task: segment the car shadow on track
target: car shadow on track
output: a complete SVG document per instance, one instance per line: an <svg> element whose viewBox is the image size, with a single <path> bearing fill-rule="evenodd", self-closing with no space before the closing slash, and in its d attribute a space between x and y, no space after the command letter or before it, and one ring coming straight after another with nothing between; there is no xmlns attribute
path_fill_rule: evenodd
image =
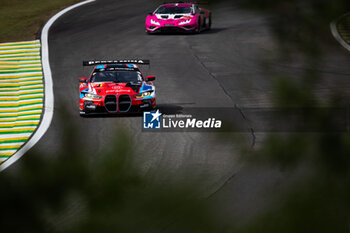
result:
<svg viewBox="0 0 350 233"><path fill-rule="evenodd" d="M219 33L223 31L227 30L227 28L213 28L209 30L204 30L199 33L183 32L165 32L151 33L147 35L154 36L167 36L171 35L176 36L181 36L185 35L190 36L194 36L202 34L214 34Z"/></svg>
<svg viewBox="0 0 350 233"><path fill-rule="evenodd" d="M213 34L220 33L220 32L228 30L228 28L213 28L210 30L206 30L200 33L205 34Z"/></svg>
<svg viewBox="0 0 350 233"><path fill-rule="evenodd" d="M195 103L181 103L177 104L158 104L155 110L159 109L159 110L162 114L166 114L170 115L171 114L175 114L182 113L183 108L184 109L183 105L191 105ZM112 114L100 113L102 114L97 113L85 115L83 115L80 117L87 118L112 118L137 117L141 117L143 116L143 112L135 112L133 113L124 113Z"/></svg>

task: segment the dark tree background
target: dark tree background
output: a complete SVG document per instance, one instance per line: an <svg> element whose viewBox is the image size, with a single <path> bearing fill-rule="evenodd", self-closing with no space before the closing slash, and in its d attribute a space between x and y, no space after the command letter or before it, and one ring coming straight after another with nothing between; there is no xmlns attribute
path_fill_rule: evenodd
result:
<svg viewBox="0 0 350 233"><path fill-rule="evenodd" d="M182 183L159 184L143 176L134 165L133 158L132 142L126 131L116 134L116 145L96 157L102 158L92 164L72 146L79 136L79 132L74 131L74 125L70 125L65 122L62 126L64 143L60 152L49 160L33 151L26 155L32 157L13 170L0 173L1 226L2 232L157 232L165 231L184 232L216 232L223 228L221 220L213 213L211 201L196 198L198 194L196 188ZM350 138L348 132L334 132L326 130L318 133L293 133L280 135L274 134L267 137L260 149L245 154L246 162L264 166L278 167L284 170L298 170L299 178L289 186L283 195L276 196L277 204L266 209L264 213L250 221L246 226L235 227L235 222L225 228L225 232L255 232L300 233L321 232L342 233L350 231ZM231 3L247 9L261 12L269 16L271 28L279 44L280 55L282 59L293 61L295 54L302 57L305 71L296 83L286 75L276 74L270 66L266 68L267 74L276 76L274 95L276 106L317 107L327 102L327 107L344 107L344 100L335 97L329 100L319 99L311 93L321 77L317 68L322 66L323 58L335 43L330 33L329 23L350 10L350 1L346 0L238 0ZM309 111L309 120L328 129L332 129L332 122L328 121L331 110L315 108ZM115 154L121 155L116 160ZM213 6L218 2L211 1Z"/></svg>

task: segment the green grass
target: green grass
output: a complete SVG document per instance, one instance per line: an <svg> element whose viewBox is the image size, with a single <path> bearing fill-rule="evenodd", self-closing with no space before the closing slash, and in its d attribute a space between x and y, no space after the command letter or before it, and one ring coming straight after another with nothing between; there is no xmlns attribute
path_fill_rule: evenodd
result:
<svg viewBox="0 0 350 233"><path fill-rule="evenodd" d="M42 25L53 15L61 9L72 4L81 1L79 0L0 0L0 42L6 42L21 41L32 40L36 38L36 34Z"/></svg>

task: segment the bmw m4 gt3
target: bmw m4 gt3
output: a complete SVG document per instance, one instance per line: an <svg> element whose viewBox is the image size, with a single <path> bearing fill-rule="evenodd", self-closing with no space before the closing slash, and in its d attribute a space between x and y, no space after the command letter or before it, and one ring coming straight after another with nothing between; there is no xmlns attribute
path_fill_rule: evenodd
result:
<svg viewBox="0 0 350 233"><path fill-rule="evenodd" d="M144 111L152 109L156 107L156 99L154 82L156 77L150 76L144 77L137 64L146 65L150 64L148 60L118 60L116 61L84 61L83 66L95 66L89 78L83 77L79 78L80 85L79 88L79 105L80 115L86 115L96 113L106 113L113 114Z"/></svg>

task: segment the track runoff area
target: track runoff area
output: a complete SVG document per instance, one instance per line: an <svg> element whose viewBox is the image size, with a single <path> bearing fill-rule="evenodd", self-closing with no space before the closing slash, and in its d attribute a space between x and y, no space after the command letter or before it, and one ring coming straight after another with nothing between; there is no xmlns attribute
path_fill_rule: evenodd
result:
<svg viewBox="0 0 350 233"><path fill-rule="evenodd" d="M18 151L34 133L40 122L41 115L43 111L43 103L44 91L43 76L40 53L41 45L39 40L34 41L9 43L4 43L0 44L0 166Z"/></svg>

